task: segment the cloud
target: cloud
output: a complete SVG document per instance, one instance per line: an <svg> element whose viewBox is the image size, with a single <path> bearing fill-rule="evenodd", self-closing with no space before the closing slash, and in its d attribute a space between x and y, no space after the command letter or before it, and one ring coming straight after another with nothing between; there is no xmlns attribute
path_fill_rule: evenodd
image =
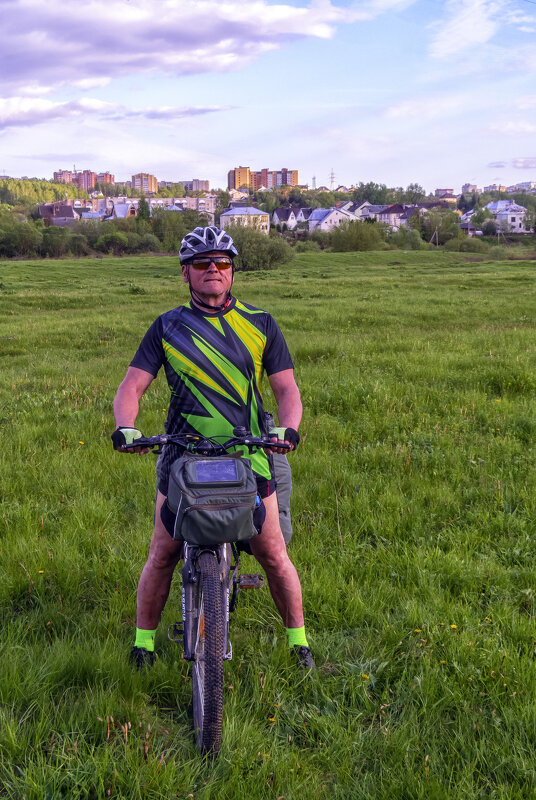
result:
<svg viewBox="0 0 536 800"><path fill-rule="evenodd" d="M487 164L487 168L494 169L499 169L506 168L507 166L507 162L505 161L494 161Z"/></svg>
<svg viewBox="0 0 536 800"><path fill-rule="evenodd" d="M492 123L490 127L492 131L512 135L520 135L536 133L536 124L523 120L506 120L501 122Z"/></svg>
<svg viewBox="0 0 536 800"><path fill-rule="evenodd" d="M230 110L232 106L223 105L219 106L177 107L168 106L143 109L128 108L119 104L107 102L93 98L83 97L76 101L60 102L40 98L14 97L12 98L0 98L0 129L19 126L33 126L59 119L77 117L99 116L107 120L142 118L150 120L165 120L182 119L222 111Z"/></svg>
<svg viewBox="0 0 536 800"><path fill-rule="evenodd" d="M472 101L471 96L460 93L449 96L433 96L407 99L386 108L384 114L387 119L402 120L406 119L421 122L427 120L439 119L457 114L464 110Z"/></svg>
<svg viewBox="0 0 536 800"><path fill-rule="evenodd" d="M18 0L3 7L3 46L0 55L0 71L4 85L59 85L70 83L83 89L106 85L112 78L135 73L159 72L178 75L239 69L263 53L280 47L287 41L304 37L332 38L337 23L349 21L354 12L350 9L333 5L329 0L316 0L302 7L283 3L271 4L265 0L248 1L246 14L243 4L237 0L198 0L194 3L189 0L132 0L128 3L121 0L89 0L84 3L65 3L58 0ZM371 14L408 4L410 0L374 0L364 4ZM82 77L73 82L73 73Z"/></svg>
<svg viewBox="0 0 536 800"><path fill-rule="evenodd" d="M512 166L517 169L527 169L536 170L536 157L526 157L524 158L516 158L512 160Z"/></svg>
<svg viewBox="0 0 536 800"><path fill-rule="evenodd" d="M435 33L430 46L430 55L439 59L449 58L463 51L476 48L492 39L499 28L501 15L504 11L503 4L494 0L447 0L447 18L434 23L430 26Z"/></svg>
<svg viewBox="0 0 536 800"><path fill-rule="evenodd" d="M107 85L111 82L111 78L107 76L105 76L98 78L87 78L71 82L73 86L86 90L97 88L101 88Z"/></svg>
<svg viewBox="0 0 536 800"><path fill-rule="evenodd" d="M536 95L528 95L523 97L518 98L516 105L519 110L528 110L536 108Z"/></svg>

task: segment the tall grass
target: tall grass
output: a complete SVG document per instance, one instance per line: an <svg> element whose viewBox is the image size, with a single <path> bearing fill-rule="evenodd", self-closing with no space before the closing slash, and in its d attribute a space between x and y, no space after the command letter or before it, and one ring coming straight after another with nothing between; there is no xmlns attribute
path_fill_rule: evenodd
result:
<svg viewBox="0 0 536 800"><path fill-rule="evenodd" d="M135 625L135 590L150 536L154 482L154 457L125 457L111 451L111 400L145 329L158 314L187 298L174 258L0 263L0 350L3 368L0 389L0 596L2 669L0 673L0 797L19 798L301 798L528 798L535 793L536 712L534 522L535 518L534 417L536 297L533 262L476 262L463 253L302 253L282 271L237 274L236 295L273 313L289 341L305 406L301 446L292 457L294 537L289 549L302 578L308 633L319 667L317 677L303 678L289 658L280 621L266 591L242 594L232 624L234 659L226 665L223 747L218 763L205 764L196 751L191 733L189 668L166 636L166 626L179 616L179 582L175 582L157 637L158 663L148 674L134 674L127 662ZM138 424L147 435L161 431L169 394L161 376L144 398Z"/></svg>

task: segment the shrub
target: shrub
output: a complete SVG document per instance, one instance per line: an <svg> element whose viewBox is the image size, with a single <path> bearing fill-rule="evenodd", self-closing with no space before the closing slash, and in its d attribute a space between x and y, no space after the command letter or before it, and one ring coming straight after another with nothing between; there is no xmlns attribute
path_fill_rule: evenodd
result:
<svg viewBox="0 0 536 800"><path fill-rule="evenodd" d="M118 255L129 249L129 242L126 235L118 231L113 230L100 236L96 243L96 248L102 252L107 252L112 251L114 255Z"/></svg>
<svg viewBox="0 0 536 800"><path fill-rule="evenodd" d="M235 260L237 269L250 270L272 269L294 258L294 252L291 246L278 235L268 236L245 226L237 225L226 227L227 232L231 235L238 251L238 256Z"/></svg>
<svg viewBox="0 0 536 800"><path fill-rule="evenodd" d="M76 256L81 256L89 254L90 250L87 237L84 235L79 233L71 234L69 241L69 248L72 254Z"/></svg>
<svg viewBox="0 0 536 800"><path fill-rule="evenodd" d="M305 241L298 241L295 247L295 252L299 253L310 252L320 252L321 248L319 244L315 241L311 240Z"/></svg>
<svg viewBox="0 0 536 800"><path fill-rule="evenodd" d="M376 224L369 224L359 221L344 222L330 234L332 249L336 252L361 251L381 249L383 240L381 228Z"/></svg>
<svg viewBox="0 0 536 800"><path fill-rule="evenodd" d="M415 250L426 249L425 243L424 243L418 230L409 228L402 227L397 232L388 233L387 238L387 243L390 245L395 245L397 248L407 250Z"/></svg>
<svg viewBox="0 0 536 800"><path fill-rule="evenodd" d="M160 249L160 241L154 234L146 233L141 236L140 241L139 247L140 251L149 252L158 252Z"/></svg>

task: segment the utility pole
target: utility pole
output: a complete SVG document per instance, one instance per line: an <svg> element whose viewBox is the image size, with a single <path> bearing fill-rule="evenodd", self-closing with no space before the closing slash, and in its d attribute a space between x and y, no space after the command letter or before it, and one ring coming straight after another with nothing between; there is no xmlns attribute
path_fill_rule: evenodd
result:
<svg viewBox="0 0 536 800"><path fill-rule="evenodd" d="M335 187L335 174L333 168L334 167L332 167L330 175L330 187L331 191L333 191Z"/></svg>

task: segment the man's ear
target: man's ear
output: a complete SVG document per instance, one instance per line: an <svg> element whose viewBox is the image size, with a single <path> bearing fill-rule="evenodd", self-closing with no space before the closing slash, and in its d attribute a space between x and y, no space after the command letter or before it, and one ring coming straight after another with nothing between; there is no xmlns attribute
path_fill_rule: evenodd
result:
<svg viewBox="0 0 536 800"><path fill-rule="evenodd" d="M181 269L182 273L183 281L187 283L189 282L189 265L183 265Z"/></svg>

